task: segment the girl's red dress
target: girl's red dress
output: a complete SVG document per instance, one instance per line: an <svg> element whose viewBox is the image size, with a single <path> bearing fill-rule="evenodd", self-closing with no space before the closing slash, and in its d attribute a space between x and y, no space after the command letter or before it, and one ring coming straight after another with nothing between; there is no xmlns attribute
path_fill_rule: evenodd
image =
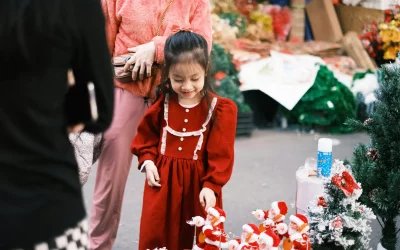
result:
<svg viewBox="0 0 400 250"><path fill-rule="evenodd" d="M167 94L156 102L150 107L139 125L137 134L132 143L131 150L139 159L139 167L147 160L152 160L158 168L161 187L151 187L145 182L141 222L140 227L139 250L153 249L159 247L165 247L169 250L191 249L193 245L194 228L185 222L198 215L205 217L206 213L199 200L200 191L205 187L209 188L215 192L217 199L216 206L222 207L222 188L231 177L234 160L234 144L236 132L237 108L233 101L211 94L209 100L203 98L199 104L191 108L185 108L179 104L177 96Z"/></svg>

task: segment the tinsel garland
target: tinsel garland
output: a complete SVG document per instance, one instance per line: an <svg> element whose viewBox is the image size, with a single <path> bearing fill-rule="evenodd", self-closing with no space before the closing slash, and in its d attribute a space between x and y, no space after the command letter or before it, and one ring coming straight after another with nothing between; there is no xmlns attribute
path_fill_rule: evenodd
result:
<svg viewBox="0 0 400 250"><path fill-rule="evenodd" d="M312 241L312 246L314 250L357 250L369 248L369 237L372 231L369 224L375 216L370 208L360 204L357 200L362 190L346 198L344 192L331 180L334 178L325 180L325 194L310 204L308 211L310 230L310 241ZM336 160L333 165L332 172L333 176L344 171L350 174L350 170L346 167L342 161Z"/></svg>
<svg viewBox="0 0 400 250"><path fill-rule="evenodd" d="M290 120L303 125L310 126L315 126L329 129L331 133L340 133L351 132L351 129L344 125L347 118L355 118L356 116L357 108L355 98L352 92L335 78L333 72L328 69L325 65L321 65L314 84L291 111L285 110L283 111Z"/></svg>

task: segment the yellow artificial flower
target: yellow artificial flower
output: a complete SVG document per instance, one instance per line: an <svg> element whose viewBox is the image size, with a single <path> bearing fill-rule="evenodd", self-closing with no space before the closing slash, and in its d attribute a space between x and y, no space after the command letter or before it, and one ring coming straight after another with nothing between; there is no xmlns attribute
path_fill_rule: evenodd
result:
<svg viewBox="0 0 400 250"><path fill-rule="evenodd" d="M385 30L381 30L380 33L380 35L382 39L383 43L390 42L391 40L391 33L393 33L389 30L383 29Z"/></svg>
<svg viewBox="0 0 400 250"><path fill-rule="evenodd" d="M396 43L400 42L400 32L398 29L392 32L392 36L391 41Z"/></svg>
<svg viewBox="0 0 400 250"><path fill-rule="evenodd" d="M396 47L390 47L385 51L383 59L384 58L386 60L392 60L396 59L398 50Z"/></svg>

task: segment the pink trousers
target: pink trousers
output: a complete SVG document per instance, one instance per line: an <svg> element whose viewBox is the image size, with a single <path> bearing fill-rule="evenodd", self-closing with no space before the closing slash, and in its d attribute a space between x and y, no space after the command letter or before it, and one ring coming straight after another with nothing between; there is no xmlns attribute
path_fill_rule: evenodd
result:
<svg viewBox="0 0 400 250"><path fill-rule="evenodd" d="M116 238L121 213L122 201L133 155L130 151L130 146L133 139L136 134L137 127L147 108L143 97L140 97L120 88L115 88L115 100L114 115L112 123L109 129L104 133L104 147L98 163L97 174L93 202L90 215L90 250L111 250L113 244Z"/></svg>

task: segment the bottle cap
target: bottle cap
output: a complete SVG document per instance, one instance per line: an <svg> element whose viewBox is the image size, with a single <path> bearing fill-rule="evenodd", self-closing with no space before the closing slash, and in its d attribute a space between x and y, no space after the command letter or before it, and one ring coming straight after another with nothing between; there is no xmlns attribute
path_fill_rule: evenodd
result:
<svg viewBox="0 0 400 250"><path fill-rule="evenodd" d="M332 140L328 138L320 138L318 141L318 151L321 152L332 152Z"/></svg>

